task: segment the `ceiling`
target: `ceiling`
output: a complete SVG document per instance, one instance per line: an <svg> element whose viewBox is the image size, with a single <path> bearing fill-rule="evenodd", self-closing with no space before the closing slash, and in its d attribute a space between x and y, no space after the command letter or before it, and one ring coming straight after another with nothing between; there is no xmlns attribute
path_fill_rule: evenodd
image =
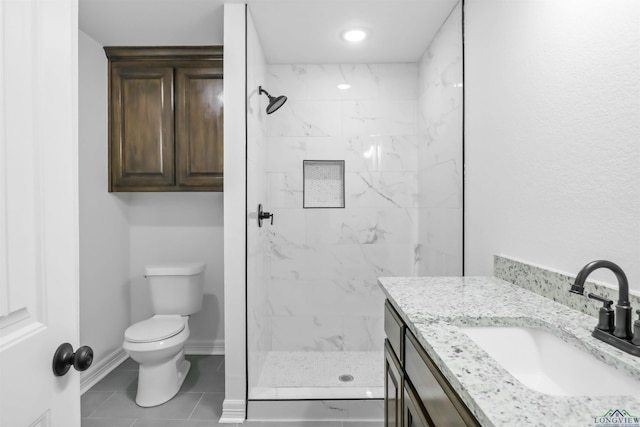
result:
<svg viewBox="0 0 640 427"><path fill-rule="evenodd" d="M455 5L457 0L248 0L248 5L269 63L353 63L416 62L423 54L430 41ZM223 0L80 0L79 13L79 28L104 46L174 46L223 44ZM370 34L366 40L355 45L342 40L339 34L351 27L363 28ZM226 3L245 3L241 1L227 0Z"/></svg>

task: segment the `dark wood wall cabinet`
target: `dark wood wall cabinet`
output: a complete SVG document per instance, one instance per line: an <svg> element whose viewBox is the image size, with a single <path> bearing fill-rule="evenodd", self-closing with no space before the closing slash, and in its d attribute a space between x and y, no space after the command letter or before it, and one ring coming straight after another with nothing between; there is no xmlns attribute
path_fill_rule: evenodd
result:
<svg viewBox="0 0 640 427"><path fill-rule="evenodd" d="M223 191L223 54L222 45L197 47L104 47L109 64L109 192L176 191Z"/></svg>
<svg viewBox="0 0 640 427"><path fill-rule="evenodd" d="M479 427L480 425L424 350L415 337L408 329L388 300L385 304L385 312L384 325L387 338L385 342L385 427Z"/></svg>

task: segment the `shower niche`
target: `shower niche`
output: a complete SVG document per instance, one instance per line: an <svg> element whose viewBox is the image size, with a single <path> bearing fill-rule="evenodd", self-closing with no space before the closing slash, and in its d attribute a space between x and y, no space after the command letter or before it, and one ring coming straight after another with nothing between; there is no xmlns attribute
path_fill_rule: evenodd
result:
<svg viewBox="0 0 640 427"><path fill-rule="evenodd" d="M345 208L345 164L344 160L303 160L303 208Z"/></svg>

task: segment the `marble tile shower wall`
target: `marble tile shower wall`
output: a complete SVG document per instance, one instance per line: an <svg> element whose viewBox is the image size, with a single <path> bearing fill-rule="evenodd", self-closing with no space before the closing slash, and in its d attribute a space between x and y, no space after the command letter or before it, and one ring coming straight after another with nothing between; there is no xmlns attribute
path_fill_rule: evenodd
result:
<svg viewBox="0 0 640 427"><path fill-rule="evenodd" d="M378 276L406 276L415 274L413 250L417 233L416 211L417 153L417 64L377 64L319 65L268 65L268 90L273 94L289 96L287 103L267 120L267 157L268 207L275 215L274 225L269 228L268 287L272 332L271 348L275 351L358 351L381 350L383 341L382 311L384 297L376 285ZM304 160L345 160L345 208L303 209L303 164ZM337 89L339 83L351 84L350 90Z"/></svg>
<svg viewBox="0 0 640 427"><path fill-rule="evenodd" d="M462 144L462 101L462 6L459 2L438 32L420 61L419 72L418 195L419 244L416 253L418 261L418 276L457 276L462 274Z"/></svg>

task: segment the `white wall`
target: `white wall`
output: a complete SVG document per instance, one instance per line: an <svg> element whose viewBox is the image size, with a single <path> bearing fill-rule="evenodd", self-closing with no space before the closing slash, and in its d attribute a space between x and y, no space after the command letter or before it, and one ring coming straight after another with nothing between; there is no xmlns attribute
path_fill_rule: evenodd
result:
<svg viewBox="0 0 640 427"><path fill-rule="evenodd" d="M462 191L463 171L462 152L463 148L462 133L463 101L462 94L462 5L459 1L437 33L419 62L419 78L418 165L418 260L418 276L462 275Z"/></svg>
<svg viewBox="0 0 640 427"><path fill-rule="evenodd" d="M203 354L220 353L224 352L223 298L223 210L221 193L197 192L181 192L177 193L127 193L127 204L130 210L129 219L130 233L129 246L130 250L131 318L132 323L146 319L152 316L148 283L144 276L145 265L178 262L202 262L206 263L203 306L201 311L191 316L189 322L191 332L185 348L187 353L198 353Z"/></svg>
<svg viewBox="0 0 640 427"><path fill-rule="evenodd" d="M107 126L108 122L107 103L107 60L101 45L79 30L79 143L80 291L80 343L93 347L95 364L84 375L90 374L93 369L100 367L100 363L111 354L121 349L125 329L130 325L129 306L129 242L128 207L118 195L108 193L107 149Z"/></svg>
<svg viewBox="0 0 640 427"><path fill-rule="evenodd" d="M633 0L527 0L513 1L491 0L467 0L465 8L466 268L467 275L492 274L492 254L503 254L575 274L587 262L596 259L608 259L617 263L627 272L631 289L640 290L640 80L640 2ZM605 272L598 278L616 284L613 274Z"/></svg>
<svg viewBox="0 0 640 427"><path fill-rule="evenodd" d="M246 296L245 290L246 254L246 141L246 119L245 108L246 104L245 51L245 4L224 4L224 44L225 48L224 69L224 103L225 107L224 124L224 163L225 167L224 186L224 294L225 318L225 397L222 416L219 422L244 422L246 410Z"/></svg>

